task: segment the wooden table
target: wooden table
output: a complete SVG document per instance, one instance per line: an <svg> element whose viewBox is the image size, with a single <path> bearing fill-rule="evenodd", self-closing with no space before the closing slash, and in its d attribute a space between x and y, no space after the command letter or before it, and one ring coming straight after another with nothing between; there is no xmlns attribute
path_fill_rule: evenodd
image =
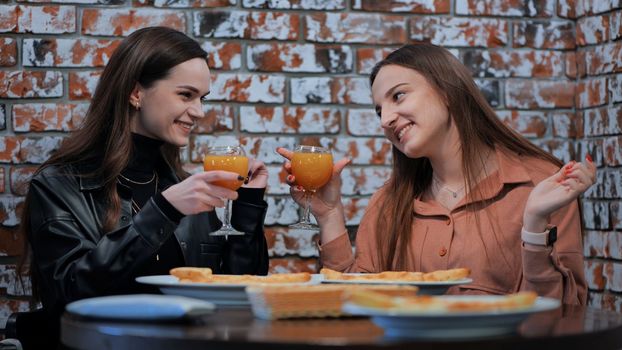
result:
<svg viewBox="0 0 622 350"><path fill-rule="evenodd" d="M316 319L306 319L271 321L256 320L249 310L222 310L191 323L140 323L85 320L66 313L61 320L61 338L64 345L73 349L113 349L117 350L164 349L210 349L343 349L389 349L408 348L420 350L431 349L439 350L446 349L460 350L467 349L569 349L573 348L594 349L622 349L622 314L579 306L566 305L556 310L532 315L520 325L515 334L491 338L452 340L423 340L385 337L383 331L366 318Z"/></svg>

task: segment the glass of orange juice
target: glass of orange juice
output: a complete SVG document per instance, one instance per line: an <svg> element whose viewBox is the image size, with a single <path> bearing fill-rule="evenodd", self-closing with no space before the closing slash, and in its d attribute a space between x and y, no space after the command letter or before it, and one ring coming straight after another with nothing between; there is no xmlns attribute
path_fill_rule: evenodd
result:
<svg viewBox="0 0 622 350"><path fill-rule="evenodd" d="M212 147L208 147L204 159L203 163L205 171L220 170L228 171L236 173L243 177L247 177L248 173L248 160L243 149L239 146L216 146ZM230 225L230 210L231 200L226 200L223 222L223 226L217 231L210 233L210 235L215 236L244 235L244 233L236 230ZM233 180L222 180L212 183L218 186L227 188L235 191L242 186L243 181Z"/></svg>
<svg viewBox="0 0 622 350"><path fill-rule="evenodd" d="M290 228L301 229L318 229L318 226L310 223L310 201L315 192L327 183L331 179L333 170L333 160L331 152L325 148L314 146L299 145L294 150L293 156L290 161L291 165L292 173L295 177L295 182L303 188L305 200L304 214L300 222L289 226Z"/></svg>

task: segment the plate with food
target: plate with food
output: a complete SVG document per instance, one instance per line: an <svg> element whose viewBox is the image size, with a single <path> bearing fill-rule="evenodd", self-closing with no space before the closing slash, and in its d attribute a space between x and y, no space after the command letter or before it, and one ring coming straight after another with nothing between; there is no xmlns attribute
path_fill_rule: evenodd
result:
<svg viewBox="0 0 622 350"><path fill-rule="evenodd" d="M404 338L466 338L498 336L515 333L520 323L532 314L557 309L560 305L560 301L552 298L537 297L534 292L523 292L507 295L470 295L393 297L380 294L373 291L353 291L347 295L343 308L344 312L354 315L369 316L375 324L384 329L386 336Z"/></svg>
<svg viewBox="0 0 622 350"><path fill-rule="evenodd" d="M274 285L284 285L317 284L319 276L306 273L294 273L272 274L267 276L249 275L227 275L213 274L210 268L181 267L172 269L169 275L142 276L135 279L138 283L155 286L164 294L185 296L209 301L220 307L249 307L250 303L245 291L246 286L267 284Z"/></svg>
<svg viewBox="0 0 622 350"><path fill-rule="evenodd" d="M445 270L439 270L427 273L420 272L400 271L388 271L377 273L343 273L326 268L323 268L320 272L322 276L322 283L357 284L386 284L411 285L419 287L418 294L427 295L439 295L444 294L451 286L462 285L472 283L472 279L468 278L470 270L466 268L460 268Z"/></svg>

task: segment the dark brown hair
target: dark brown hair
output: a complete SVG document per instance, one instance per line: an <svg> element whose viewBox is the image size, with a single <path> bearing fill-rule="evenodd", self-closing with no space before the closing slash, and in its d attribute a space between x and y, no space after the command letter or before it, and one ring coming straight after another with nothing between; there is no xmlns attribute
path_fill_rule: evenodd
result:
<svg viewBox="0 0 622 350"><path fill-rule="evenodd" d="M102 228L103 232L107 232L115 226L120 214L120 199L116 190L116 178L128 164L132 146L130 121L136 114L130 103L130 95L138 82L143 88L149 88L157 81L166 78L172 68L182 63L195 58L204 58L207 62L207 54L196 41L176 30L164 27L150 27L137 30L122 41L111 57L102 74L81 127L65 139L59 149L45 162L41 165L37 172L50 165L69 165L94 164L94 170L77 174L78 176L102 178L104 185L103 189L108 205ZM182 179L188 175L181 167L179 147L165 143L160 150L164 159ZM30 216L28 198L23 207L20 230L24 236L28 238ZM26 243L25 256L31 253L26 239Z"/></svg>
<svg viewBox="0 0 622 350"><path fill-rule="evenodd" d="M445 97L451 122L455 123L459 135L462 155L462 169L465 176L465 189L468 196L471 192L473 183L483 165L482 150L488 148L502 147L517 154L536 157L560 166L563 164L557 159L539 148L500 121L474 82L468 69L447 50L431 44L421 43L404 46L388 55L385 59L376 64L371 73L369 85L373 85L379 71L385 66L396 65L414 70L425 77L427 81L440 95ZM393 173L384 188L384 194L377 205L383 210L376 223L378 254L383 270L406 270L407 263L406 259L414 220L412 209L412 201L424 194L432 184L432 166L427 158L410 159L393 146ZM386 232L386 236L379 233Z"/></svg>

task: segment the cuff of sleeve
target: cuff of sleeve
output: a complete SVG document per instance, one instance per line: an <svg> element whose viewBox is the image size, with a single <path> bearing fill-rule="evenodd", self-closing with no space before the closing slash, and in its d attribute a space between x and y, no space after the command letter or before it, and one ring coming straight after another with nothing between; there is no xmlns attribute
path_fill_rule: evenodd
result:
<svg viewBox="0 0 622 350"><path fill-rule="evenodd" d="M238 200L234 201L232 206L231 223L234 228L242 232L251 233L258 233L263 232L263 225L267 210L267 203L263 199L261 204L257 204L249 203Z"/></svg>
<svg viewBox="0 0 622 350"><path fill-rule="evenodd" d="M346 230L341 235L325 244L318 245L322 262L325 267L338 271L342 271L354 263L354 257L352 251L352 247Z"/></svg>
<svg viewBox="0 0 622 350"><path fill-rule="evenodd" d="M524 278L529 281L535 282L536 281L546 281L558 279L560 275L555 266L552 255L553 247L540 247L524 244L522 249L523 267Z"/></svg>
<svg viewBox="0 0 622 350"><path fill-rule="evenodd" d="M158 192L153 198L156 206L172 221L178 224L185 215L180 212L163 196L161 192Z"/></svg>
<svg viewBox="0 0 622 350"><path fill-rule="evenodd" d="M238 201L250 203L255 204L263 204L263 200L266 188L244 188L242 187L238 189Z"/></svg>

